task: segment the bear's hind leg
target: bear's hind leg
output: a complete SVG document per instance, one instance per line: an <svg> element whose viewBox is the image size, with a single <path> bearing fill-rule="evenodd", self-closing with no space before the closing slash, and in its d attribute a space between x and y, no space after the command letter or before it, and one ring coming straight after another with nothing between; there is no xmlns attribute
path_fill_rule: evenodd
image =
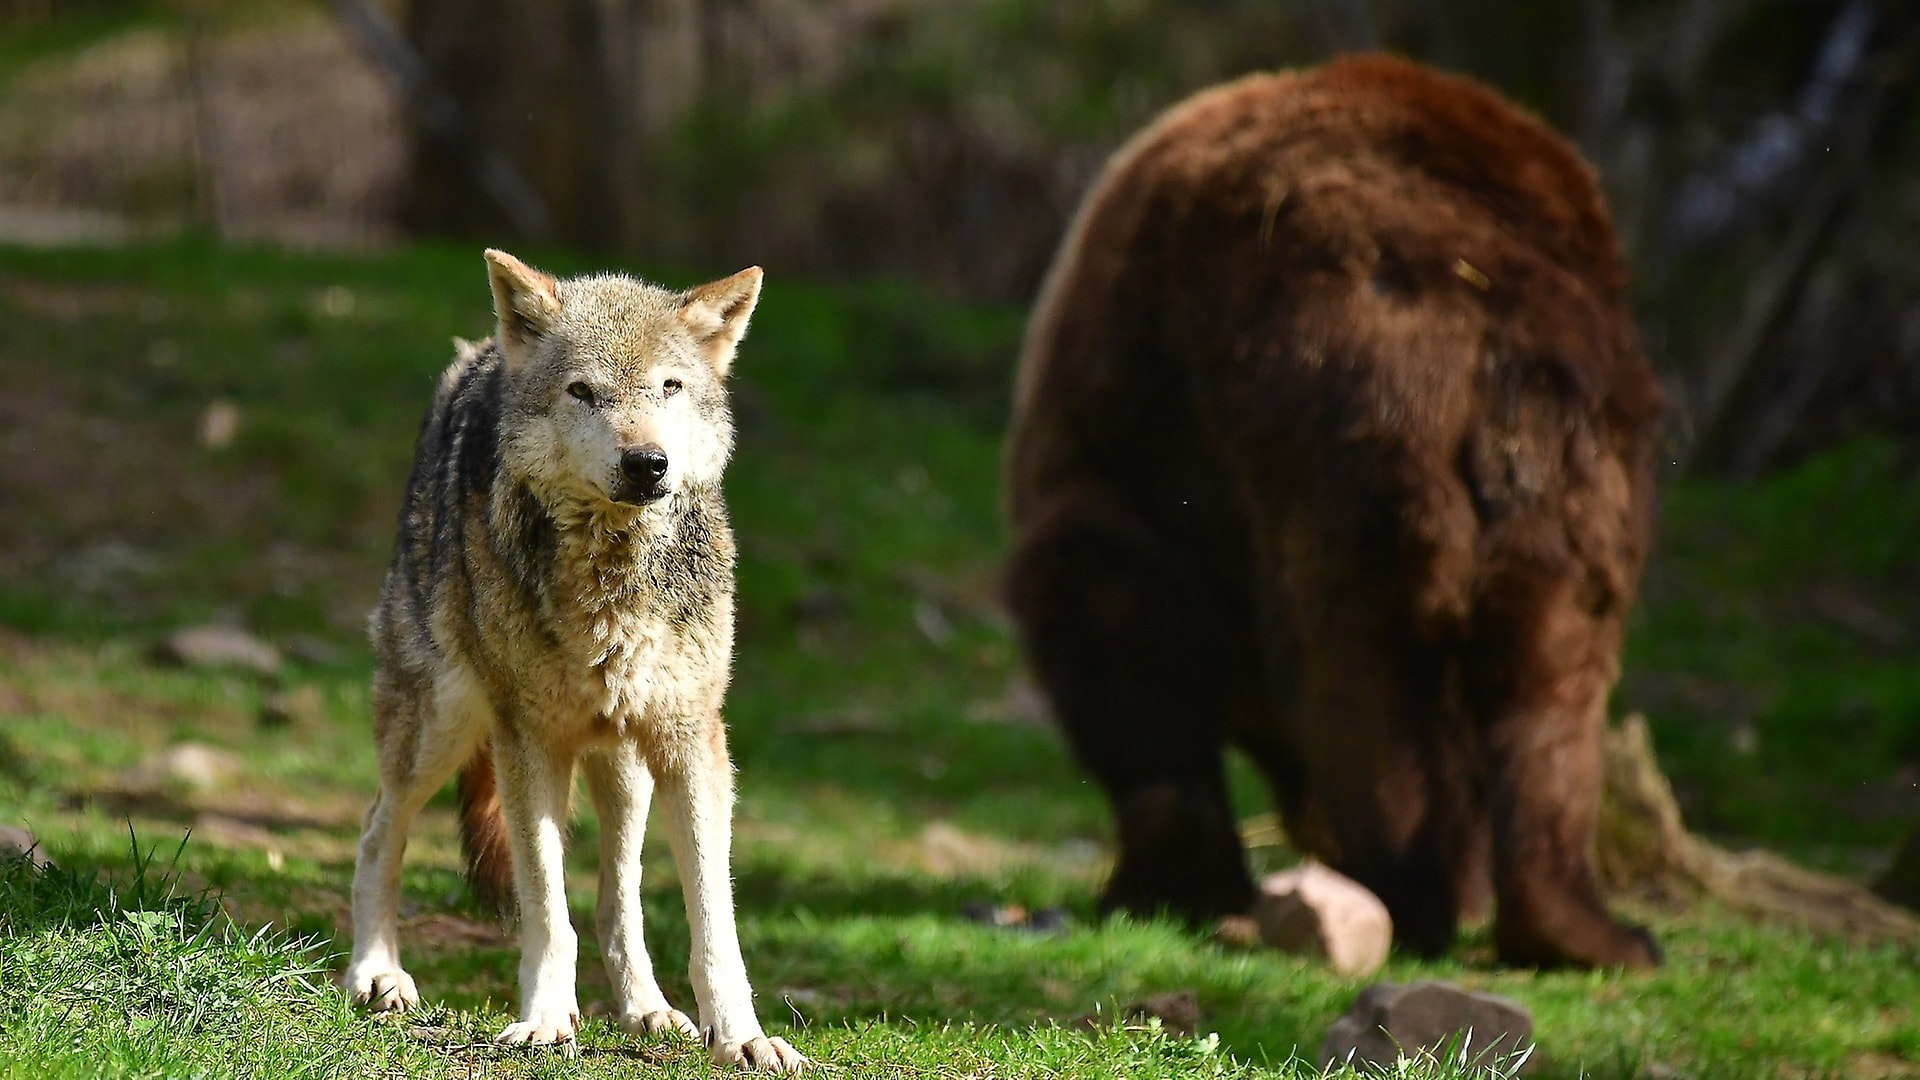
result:
<svg viewBox="0 0 1920 1080"><path fill-rule="evenodd" d="M1296 598L1308 617L1297 630L1296 686L1281 689L1290 753L1253 753L1274 784L1289 836L1302 852L1315 857L1373 891L1391 912L1396 944L1421 956L1437 956L1448 950L1456 938L1461 898L1456 884L1471 856L1471 815L1447 770L1457 750L1447 745L1434 655L1405 638L1388 599L1369 594L1361 584L1342 580L1324 593Z"/></svg>
<svg viewBox="0 0 1920 1080"><path fill-rule="evenodd" d="M1659 963L1660 953L1646 931L1614 920L1606 910L1591 862L1603 781L1601 738L1620 634L1616 618L1593 615L1579 605L1572 582L1508 574L1482 600L1468 662L1468 683L1485 735L1490 771L1487 809L1493 830L1496 944L1504 962L1546 966L1649 967Z"/></svg>
<svg viewBox="0 0 1920 1080"><path fill-rule="evenodd" d="M1237 659L1244 647L1194 568L1199 560L1159 535L1116 499L1093 493L1053 500L1049 514L1023 528L1009 564L1008 599L1028 657L1076 757L1104 788L1118 820L1119 857L1101 907L1143 915L1166 912L1195 923L1248 909L1254 893L1225 788L1223 730L1226 701L1245 680Z"/></svg>

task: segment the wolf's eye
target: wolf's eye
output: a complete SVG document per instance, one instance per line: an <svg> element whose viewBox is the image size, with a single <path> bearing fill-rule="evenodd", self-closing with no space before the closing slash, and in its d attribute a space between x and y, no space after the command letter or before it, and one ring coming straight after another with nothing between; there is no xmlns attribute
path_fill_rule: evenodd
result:
<svg viewBox="0 0 1920 1080"><path fill-rule="evenodd" d="M592 388L582 381L576 381L567 386L567 393L572 397L589 405L595 404L595 396Z"/></svg>
<svg viewBox="0 0 1920 1080"><path fill-rule="evenodd" d="M670 397L679 392L682 388L682 384L680 380L671 378L665 380L662 385L663 396Z"/></svg>

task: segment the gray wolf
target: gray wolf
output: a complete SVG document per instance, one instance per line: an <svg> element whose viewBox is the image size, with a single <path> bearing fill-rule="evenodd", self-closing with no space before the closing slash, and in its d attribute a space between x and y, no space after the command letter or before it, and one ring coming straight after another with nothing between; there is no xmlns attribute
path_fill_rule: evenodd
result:
<svg viewBox="0 0 1920 1080"><path fill-rule="evenodd" d="M1306 73L1253 75L1177 105L1116 153L1082 205L1044 285L1020 361L1006 470L1013 539L1006 593L1028 657L1080 762L1101 783L1117 817L1119 854L1103 903L1197 920L1244 909L1254 895L1222 779L1224 747L1242 749L1267 777L1294 844L1369 887L1389 906L1400 943L1427 954L1447 949L1460 921L1497 900L1493 937L1509 963L1650 966L1659 956L1650 937L1607 913L1590 862L1602 784L1600 737L1626 619L1649 542L1659 387L1638 345L1615 239L1593 172L1561 137L1476 83L1378 56L1347 58Z"/></svg>
<svg viewBox="0 0 1920 1080"><path fill-rule="evenodd" d="M483 896L513 891L521 916L520 1015L498 1039L502 1043L572 1043L577 1036L576 938L567 913L561 857L576 766L602 822L596 923L621 1022L630 1031L705 1037L715 1061L777 1072L797 1071L806 1059L759 1024L735 929L729 865L733 775L720 711L732 660L735 548L719 486L733 440L724 380L760 294L759 267L679 294L617 274L558 281L502 252L486 252L498 335L476 346L458 341L419 436L392 561L370 627L377 656L371 697L382 785L366 817L353 884L354 950L343 982L350 997L379 1011L415 1008L419 991L400 965L396 910L407 827L431 795L458 769L469 873ZM697 1022L669 1004L656 981L641 932L640 877L645 814L656 792L686 897Z"/></svg>

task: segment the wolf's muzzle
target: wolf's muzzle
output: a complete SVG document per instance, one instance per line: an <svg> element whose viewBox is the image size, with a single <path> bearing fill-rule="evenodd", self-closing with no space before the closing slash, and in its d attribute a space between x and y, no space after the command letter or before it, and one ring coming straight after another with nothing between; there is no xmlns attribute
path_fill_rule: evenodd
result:
<svg viewBox="0 0 1920 1080"><path fill-rule="evenodd" d="M622 449L620 463L620 482L614 494L617 501L639 504L654 501L669 493L664 481L669 465L668 457L656 443Z"/></svg>

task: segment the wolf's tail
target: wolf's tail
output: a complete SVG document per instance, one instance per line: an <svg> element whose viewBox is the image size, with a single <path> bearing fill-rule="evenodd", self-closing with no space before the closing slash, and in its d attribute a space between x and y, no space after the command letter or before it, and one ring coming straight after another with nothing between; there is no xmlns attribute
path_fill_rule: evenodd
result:
<svg viewBox="0 0 1920 1080"><path fill-rule="evenodd" d="M481 905L498 914L508 914L513 906L512 858L497 789L494 760L490 742L483 741L460 773L458 783L461 842L466 861L469 884Z"/></svg>

